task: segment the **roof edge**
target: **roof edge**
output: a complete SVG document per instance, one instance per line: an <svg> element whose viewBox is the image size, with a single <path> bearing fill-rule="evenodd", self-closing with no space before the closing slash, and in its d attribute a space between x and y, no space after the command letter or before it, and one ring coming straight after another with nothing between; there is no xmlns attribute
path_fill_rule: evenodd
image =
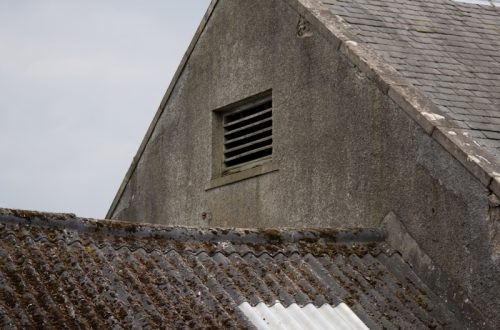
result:
<svg viewBox="0 0 500 330"><path fill-rule="evenodd" d="M475 141L459 126L450 119L426 96L390 65L386 63L382 57L364 44L355 36L349 30L348 24L344 22L342 18L336 15L319 0L283 0L301 14L355 66L360 70L370 79L374 81L380 90L390 98L429 135L455 158L475 177L489 190L500 197L500 159L481 146Z"/></svg>
<svg viewBox="0 0 500 330"><path fill-rule="evenodd" d="M129 182L137 167L138 163L142 156L159 120L165 109L167 103L191 55L213 12L219 0L212 0L188 47L171 81L167 90L164 95L156 113L131 163L105 217L107 219L111 218Z"/></svg>
<svg viewBox="0 0 500 330"><path fill-rule="evenodd" d="M53 229L66 230L73 230L78 232L99 235L123 237L133 237L141 239L169 239L179 241L191 241L195 240L212 242L257 243L293 243L300 242L313 243L317 242L336 243L376 243L385 241L385 232L380 228L357 228L333 229L307 228L302 229L282 228L203 228L180 226L170 226L154 224L125 222L114 220L100 220L76 217L74 214L42 212L0 208L0 224L10 224L36 226Z"/></svg>

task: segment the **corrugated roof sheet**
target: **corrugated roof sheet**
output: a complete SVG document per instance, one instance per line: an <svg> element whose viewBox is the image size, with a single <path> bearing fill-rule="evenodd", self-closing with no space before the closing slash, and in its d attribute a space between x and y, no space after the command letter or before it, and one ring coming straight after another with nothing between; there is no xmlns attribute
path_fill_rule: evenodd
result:
<svg viewBox="0 0 500 330"><path fill-rule="evenodd" d="M324 305L337 306L343 302L370 328L461 328L460 323L445 303L432 292L400 257L385 245L383 233L373 228L349 231L208 229L173 228L83 219L64 214L48 214L0 209L0 326L11 328L43 327L48 328L98 328L115 326L144 328L173 327L212 328L255 328L238 306L246 303L255 307L262 303L272 307L277 301L284 307L313 305L319 308Z"/></svg>
<svg viewBox="0 0 500 330"><path fill-rule="evenodd" d="M353 35L383 56L386 62L395 68L415 86L422 90L457 126L463 128L464 132L498 156L500 155L500 7L470 4L449 0L321 0L334 14L338 15L348 24Z"/></svg>
<svg viewBox="0 0 500 330"><path fill-rule="evenodd" d="M258 330L301 330L305 329L312 330L368 330L366 326L352 311L348 306L343 303L333 307L327 303L318 308L312 304L301 307L294 303L285 308L282 304L278 302L271 306L261 303L253 307L245 301L239 307L252 323L256 326Z"/></svg>
<svg viewBox="0 0 500 330"><path fill-rule="evenodd" d="M500 0L455 0L453 1L459 2L471 4L485 5L488 6L500 6Z"/></svg>

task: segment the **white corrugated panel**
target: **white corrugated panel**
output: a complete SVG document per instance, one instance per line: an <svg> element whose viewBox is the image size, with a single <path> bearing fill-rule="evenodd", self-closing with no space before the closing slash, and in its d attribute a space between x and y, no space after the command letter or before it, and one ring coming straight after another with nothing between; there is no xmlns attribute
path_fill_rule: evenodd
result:
<svg viewBox="0 0 500 330"><path fill-rule="evenodd" d="M499 6L500 8L500 0L456 0L454 1L459 2L471 4L487 5L494 6Z"/></svg>
<svg viewBox="0 0 500 330"><path fill-rule="evenodd" d="M325 304L319 308L311 304L301 307L296 304L292 304L286 309L281 303L277 303L270 307L263 303L260 303L253 308L249 303L245 302L238 306L240 309L255 326L259 330L276 330L281 329L286 330L290 329L325 330L364 330L368 329L365 325L348 306L342 303L335 307Z"/></svg>

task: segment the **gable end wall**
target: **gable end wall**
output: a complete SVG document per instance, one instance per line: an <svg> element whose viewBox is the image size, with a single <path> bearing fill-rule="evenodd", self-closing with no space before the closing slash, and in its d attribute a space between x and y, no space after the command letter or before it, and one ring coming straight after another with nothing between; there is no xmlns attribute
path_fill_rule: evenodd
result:
<svg viewBox="0 0 500 330"><path fill-rule="evenodd" d="M397 214L412 236L429 256L485 311L498 311L498 280L487 274L498 274L499 267L490 257L488 190L466 169L433 139L371 80L338 51L338 45L328 41L311 25L304 25L308 32L298 37L298 26L303 32L304 20L285 0L219 1L180 76L112 215L113 219L203 227L375 227L391 211ZM211 152L212 118L211 111L269 89L273 90L273 112L274 160L279 171L205 191L211 176Z"/></svg>

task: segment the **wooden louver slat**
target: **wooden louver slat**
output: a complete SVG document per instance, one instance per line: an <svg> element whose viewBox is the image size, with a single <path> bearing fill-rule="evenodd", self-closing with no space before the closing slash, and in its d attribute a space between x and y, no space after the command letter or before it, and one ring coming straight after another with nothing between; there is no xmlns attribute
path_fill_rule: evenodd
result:
<svg viewBox="0 0 500 330"><path fill-rule="evenodd" d="M229 113L223 116L224 136L224 163L226 168L242 165L258 160L270 157L272 154L272 101L269 99L254 106L240 111Z"/></svg>

